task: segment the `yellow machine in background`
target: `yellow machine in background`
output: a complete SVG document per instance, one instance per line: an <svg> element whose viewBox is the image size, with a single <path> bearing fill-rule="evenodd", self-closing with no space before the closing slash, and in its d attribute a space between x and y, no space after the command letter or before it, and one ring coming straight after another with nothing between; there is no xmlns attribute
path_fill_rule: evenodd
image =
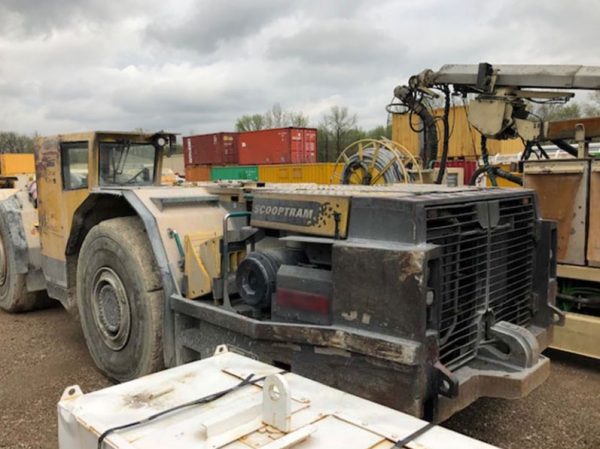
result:
<svg viewBox="0 0 600 449"><path fill-rule="evenodd" d="M2 153L0 156L0 176L7 176L21 174L31 174L35 173L35 166L34 155L30 153Z"/></svg>

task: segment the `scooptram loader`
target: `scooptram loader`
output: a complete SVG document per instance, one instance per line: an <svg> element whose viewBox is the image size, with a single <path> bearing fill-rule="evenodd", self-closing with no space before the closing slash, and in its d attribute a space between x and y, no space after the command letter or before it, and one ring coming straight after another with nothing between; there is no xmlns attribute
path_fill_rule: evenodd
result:
<svg viewBox="0 0 600 449"><path fill-rule="evenodd" d="M51 298L79 317L89 351L100 370L119 382L210 355L219 344L400 410L435 420L443 419L481 396L516 398L525 395L548 377L549 360L540 353L551 341L553 325L560 319L555 303L555 225L540 218L535 192L412 184L377 186L262 185L254 183L218 183L181 187L159 186L162 158L176 140L171 133L92 132L41 138L36 147L37 201L32 201L26 189L3 188L0 206L0 306L7 311L25 311L42 305Z"/></svg>

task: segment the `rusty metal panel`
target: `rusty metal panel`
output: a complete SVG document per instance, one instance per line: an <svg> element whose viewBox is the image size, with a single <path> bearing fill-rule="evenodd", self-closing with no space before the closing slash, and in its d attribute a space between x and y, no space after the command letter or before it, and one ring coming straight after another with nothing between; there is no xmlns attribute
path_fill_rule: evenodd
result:
<svg viewBox="0 0 600 449"><path fill-rule="evenodd" d="M597 206L600 204L600 161L593 161L591 164L589 199L590 208L589 213L588 240L587 258L590 266L600 267L600 207Z"/></svg>
<svg viewBox="0 0 600 449"><path fill-rule="evenodd" d="M562 139L573 139L575 136L575 128L578 123L584 125L586 138L596 137L600 136L600 117L589 117L585 118L579 118L567 120L554 121L547 124L547 129L544 136L549 140Z"/></svg>
<svg viewBox="0 0 600 449"><path fill-rule="evenodd" d="M523 180L525 187L532 188L537 192L540 211L543 218L557 221L558 234L557 251L557 260L561 263L580 265L586 265L586 229L588 209L587 198L587 189L589 177L589 160L547 160L545 161L530 161L525 163Z"/></svg>

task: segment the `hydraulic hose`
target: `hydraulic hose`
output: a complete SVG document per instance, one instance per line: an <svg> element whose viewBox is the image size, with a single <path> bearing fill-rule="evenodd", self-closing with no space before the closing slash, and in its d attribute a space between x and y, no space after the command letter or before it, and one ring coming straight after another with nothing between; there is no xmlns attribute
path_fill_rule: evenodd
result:
<svg viewBox="0 0 600 449"><path fill-rule="evenodd" d="M435 184L442 184L445 173L446 167L449 148L449 121L450 99L450 91L448 87L444 85L443 89L445 96L444 110L443 125L443 147L442 154L440 162L440 166Z"/></svg>

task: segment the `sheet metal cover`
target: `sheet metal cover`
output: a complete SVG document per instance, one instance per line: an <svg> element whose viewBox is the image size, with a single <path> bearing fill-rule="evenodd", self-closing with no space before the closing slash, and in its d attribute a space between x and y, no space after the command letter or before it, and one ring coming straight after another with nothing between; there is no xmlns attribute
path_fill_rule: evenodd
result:
<svg viewBox="0 0 600 449"><path fill-rule="evenodd" d="M105 441L105 448L134 449L167 448L171 449L232 448L278 448L321 449L342 448L346 449L391 448L396 441L423 427L426 423L416 418L325 386L292 373L286 373L284 377L287 382L292 403L289 430L285 433L263 423L260 411L263 398L261 386L246 386L209 404L189 408L141 426L111 434ZM211 358L167 370L129 382L84 395L77 387L69 387L58 405L59 449L95 449L99 435L107 429L141 419L174 406L229 388L237 384L250 373L258 377L279 373L279 369L230 352L224 352ZM436 426L408 446L414 448L445 449L491 449L492 446Z"/></svg>
<svg viewBox="0 0 600 449"><path fill-rule="evenodd" d="M251 223L254 226L293 231L314 235L346 238L348 214L350 198L346 197L332 196L301 195L269 193L256 194L253 201Z"/></svg>

